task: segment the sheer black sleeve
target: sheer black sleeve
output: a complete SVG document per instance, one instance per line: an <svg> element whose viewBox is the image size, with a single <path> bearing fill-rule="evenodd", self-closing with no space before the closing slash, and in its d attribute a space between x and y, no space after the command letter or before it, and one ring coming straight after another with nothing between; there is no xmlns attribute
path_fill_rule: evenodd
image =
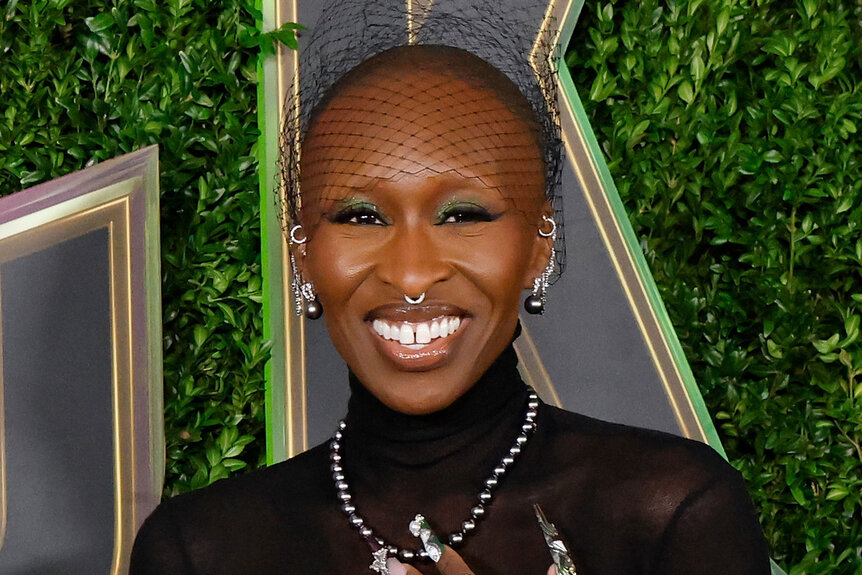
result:
<svg viewBox="0 0 862 575"><path fill-rule="evenodd" d="M144 522L136 538L131 557L130 568L130 575L160 575L164 574L181 575L193 575L195 572L190 563L184 549L181 534L171 515L171 508L163 505Z"/></svg>
<svg viewBox="0 0 862 575"><path fill-rule="evenodd" d="M767 548L751 503L741 480L736 473L729 470L727 474L713 478L700 488L692 492L678 505L665 530L660 541L653 575L682 575L686 574L713 575L768 575L770 571Z"/></svg>

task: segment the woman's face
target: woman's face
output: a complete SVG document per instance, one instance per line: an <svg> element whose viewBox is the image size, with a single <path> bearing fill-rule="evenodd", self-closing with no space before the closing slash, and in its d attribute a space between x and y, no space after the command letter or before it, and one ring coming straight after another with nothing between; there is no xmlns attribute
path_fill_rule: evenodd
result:
<svg viewBox="0 0 862 575"><path fill-rule="evenodd" d="M512 340L522 293L544 269L550 254L550 241L536 233L547 207L544 197L544 170L540 149L527 125L490 90L458 75L412 66L376 71L340 91L319 114L303 145L301 221L308 239L296 255L304 277L313 282L324 308L329 334L341 355L366 388L390 408L409 414L429 413L446 407L468 390ZM422 304L407 304L404 295L416 298L425 293Z"/></svg>

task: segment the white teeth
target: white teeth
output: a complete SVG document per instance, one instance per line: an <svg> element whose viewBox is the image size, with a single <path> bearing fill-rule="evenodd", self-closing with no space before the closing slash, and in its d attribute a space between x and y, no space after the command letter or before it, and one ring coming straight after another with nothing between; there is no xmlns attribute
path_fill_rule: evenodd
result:
<svg viewBox="0 0 862 575"><path fill-rule="evenodd" d="M421 323L416 326L416 343L423 344L430 343L431 339L430 328L428 323Z"/></svg>
<svg viewBox="0 0 862 575"><path fill-rule="evenodd" d="M408 324L402 324L400 328L399 342L403 345L414 344L415 341L414 336L413 328Z"/></svg>
<svg viewBox="0 0 862 575"><path fill-rule="evenodd" d="M372 328L383 339L397 341L404 346L420 348L437 338L445 338L454 333L459 329L461 322L460 317L442 317L430 322L410 323L396 323L390 324L386 320L376 319L372 321Z"/></svg>
<svg viewBox="0 0 862 575"><path fill-rule="evenodd" d="M391 330L389 324L382 320L377 319L372 322L372 326L375 332L383 338L386 339L391 339Z"/></svg>

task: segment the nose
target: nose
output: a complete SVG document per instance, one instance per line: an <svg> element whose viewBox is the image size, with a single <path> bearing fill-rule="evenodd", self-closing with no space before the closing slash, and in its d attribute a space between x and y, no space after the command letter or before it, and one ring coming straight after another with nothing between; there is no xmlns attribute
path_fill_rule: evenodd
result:
<svg viewBox="0 0 862 575"><path fill-rule="evenodd" d="M398 292L414 298L428 291L433 285L446 279L451 275L452 269L445 256L444 242L437 241L434 225L416 222L393 227L397 228L383 247L377 270L378 276L383 283L393 286Z"/></svg>

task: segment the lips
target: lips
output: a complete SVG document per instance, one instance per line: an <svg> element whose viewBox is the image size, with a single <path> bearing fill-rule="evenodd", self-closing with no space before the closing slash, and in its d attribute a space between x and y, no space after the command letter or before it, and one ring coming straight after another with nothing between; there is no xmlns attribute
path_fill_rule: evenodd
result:
<svg viewBox="0 0 862 575"><path fill-rule="evenodd" d="M399 369L407 371L422 371L436 368L446 361L461 333L470 322L468 314L459 308L448 304L427 303L423 305L406 306L402 304L384 305L368 313L365 319L376 342L376 346L383 356L396 365Z"/></svg>

